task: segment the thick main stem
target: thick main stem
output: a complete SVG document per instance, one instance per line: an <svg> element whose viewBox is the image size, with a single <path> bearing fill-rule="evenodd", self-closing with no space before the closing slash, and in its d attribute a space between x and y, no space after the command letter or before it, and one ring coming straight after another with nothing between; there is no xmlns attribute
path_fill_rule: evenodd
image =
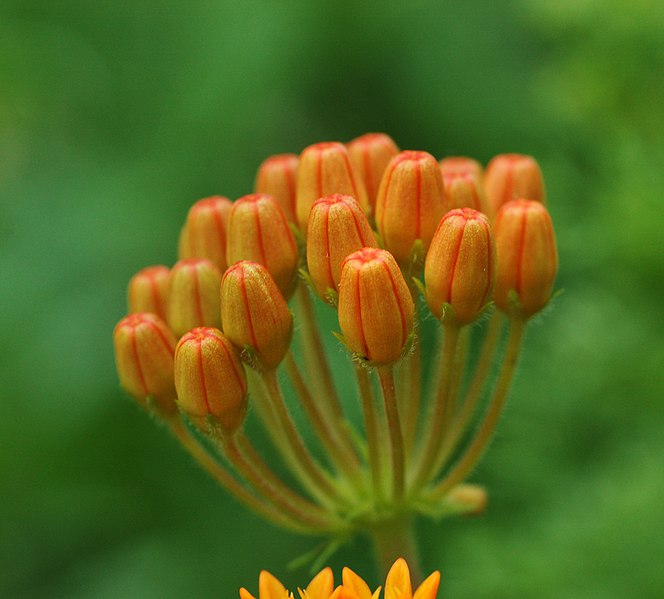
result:
<svg viewBox="0 0 664 599"><path fill-rule="evenodd" d="M463 481L477 464L490 440L503 408L516 367L525 329L525 321L521 319L511 319L509 334L506 350L498 381L485 416L468 448L461 459L445 477L432 491L431 496L442 497L457 484Z"/></svg>
<svg viewBox="0 0 664 599"><path fill-rule="evenodd" d="M398 504L403 499L405 482L405 460L403 438L395 390L394 375L393 366L383 366L378 368L378 373L383 396L390 440L392 460L392 475L393 479L392 492L394 502Z"/></svg>
<svg viewBox="0 0 664 599"><path fill-rule="evenodd" d="M413 584L419 584L422 580L422 572L419 554L411 519L405 515L392 521L382 521L370 532L381 577L385 575L397 559L401 557L405 559L408 564Z"/></svg>

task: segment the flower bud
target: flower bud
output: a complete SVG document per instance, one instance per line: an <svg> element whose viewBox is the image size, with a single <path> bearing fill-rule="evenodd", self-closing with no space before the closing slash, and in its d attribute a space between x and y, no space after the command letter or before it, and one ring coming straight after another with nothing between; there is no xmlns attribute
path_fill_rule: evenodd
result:
<svg viewBox="0 0 664 599"><path fill-rule="evenodd" d="M254 187L255 193L269 194L277 200L289 222L296 223L296 182L299 157L294 154L279 154L268 158L260 165Z"/></svg>
<svg viewBox="0 0 664 599"><path fill-rule="evenodd" d="M134 275L131 279L128 286L128 305L130 313L143 312L152 313L158 315L162 320L166 318L170 271L167 266L159 265L145 268Z"/></svg>
<svg viewBox="0 0 664 599"><path fill-rule="evenodd" d="M497 256L497 276L494 296L496 305L505 312L527 318L541 310L549 301L557 272L558 260L555 236L551 220L547 210L540 202L520 199L505 203L496 216L494 227Z"/></svg>
<svg viewBox="0 0 664 599"><path fill-rule="evenodd" d="M426 253L438 223L444 213L444 192L442 176L437 162L429 153L417 151L404 151L393 158L385 171L379 189L376 204L376 224L385 246L394 256L399 263L406 264L410 261L416 242L420 240Z"/></svg>
<svg viewBox="0 0 664 599"><path fill-rule="evenodd" d="M177 403L180 409L192 419L203 430L209 419L213 419L225 433L232 433L240 427L245 418L247 403L247 382L243 364L235 347L217 328L198 327L185 334L180 340L175 351L174 375L177 392Z"/></svg>
<svg viewBox="0 0 664 599"><path fill-rule="evenodd" d="M307 242L307 258L309 273L318 295L325 301L335 304L340 280L342 263L348 255L364 247L377 247L377 241L365 215L355 200L349 196L338 194L332 194L318 200L312 207L308 225Z"/></svg>
<svg viewBox="0 0 664 599"><path fill-rule="evenodd" d="M377 365L392 364L400 358L413 328L414 306L411 294L400 270L391 254L384 250L372 248L363 248L347 257L343 264L339 292L339 322L346 344L353 353Z"/></svg>
<svg viewBox="0 0 664 599"><path fill-rule="evenodd" d="M114 329L114 345L117 370L122 387L145 408L149 397L154 399L160 410L170 413L175 412L175 388L173 374L174 353L176 340L164 322L156 314L144 313L133 313L121 320Z"/></svg>
<svg viewBox="0 0 664 599"><path fill-rule="evenodd" d="M347 147L352 163L363 182L366 190L369 207L368 217L373 215L378 190L382 176L390 160L400 151L391 137L382 133L368 133L348 142Z"/></svg>
<svg viewBox="0 0 664 599"><path fill-rule="evenodd" d="M186 220L181 228L178 239L177 254L178 260L188 259L194 257L191 251L191 246L188 232L187 223Z"/></svg>
<svg viewBox="0 0 664 599"><path fill-rule="evenodd" d="M451 209L464 208L471 208L486 214L488 210L488 206L480 178L476 175L469 172L464 173L459 172L443 175L446 205Z"/></svg>
<svg viewBox="0 0 664 599"><path fill-rule="evenodd" d="M483 174L483 169L481 164L476 160L472 158L460 156L453 156L444 158L439 161L441 172L444 178L447 176L470 175L475 177L481 181Z"/></svg>
<svg viewBox="0 0 664 599"><path fill-rule="evenodd" d="M284 297L290 297L297 281L297 270L299 254L294 236L278 203L273 197L263 194L251 194L238 199L233 205L229 215L228 228L227 258L230 265L243 260L258 262L267 268Z"/></svg>
<svg viewBox="0 0 664 599"><path fill-rule="evenodd" d="M251 364L267 370L275 369L286 354L290 343L292 330L292 317L285 300L266 268L260 264L248 261L242 261L230 267L223 276L221 287L221 317L224 333L238 348L249 349L251 356L258 364Z"/></svg>
<svg viewBox="0 0 664 599"><path fill-rule="evenodd" d="M542 174L538 164L533 157L519 154L502 154L494 157L488 164L484 177L484 188L492 215L496 214L502 205L514 199L527 199L545 203L545 192Z"/></svg>
<svg viewBox="0 0 664 599"><path fill-rule="evenodd" d="M186 236L182 243L188 243L188 250L183 251L188 257L205 258L211 261L223 272L227 266L226 254L227 220L232 204L228 198L221 196L213 196L198 201L190 208L186 223Z"/></svg>
<svg viewBox="0 0 664 599"><path fill-rule="evenodd" d="M204 259L190 259L177 262L171 271L169 285L168 318L168 324L175 334L179 337L189 330L199 326L220 326L219 307L219 292L221 277L219 270L211 261Z"/></svg>
<svg viewBox="0 0 664 599"><path fill-rule="evenodd" d="M300 156L297 180L296 205L297 219L301 231L306 234L310 210L314 202L320 198L333 193L338 193L352 196L366 213L369 207L364 185L352 166L346 147L338 142L322 142L307 147Z"/></svg>
<svg viewBox="0 0 664 599"><path fill-rule="evenodd" d="M478 211L468 208L451 210L442 219L437 229L426 257L424 274L425 280L426 300L433 314L439 319L444 316L461 325L467 324L476 319L489 300L495 277L495 247L487 217ZM445 312L446 303L453 309L451 315Z"/></svg>

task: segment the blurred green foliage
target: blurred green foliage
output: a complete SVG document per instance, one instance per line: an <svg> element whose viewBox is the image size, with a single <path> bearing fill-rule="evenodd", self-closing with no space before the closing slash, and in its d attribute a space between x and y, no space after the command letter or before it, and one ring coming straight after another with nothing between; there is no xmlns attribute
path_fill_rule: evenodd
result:
<svg viewBox="0 0 664 599"><path fill-rule="evenodd" d="M177 231L191 202L215 192L237 197L250 190L257 165L265 156L328 139L347 140L370 129L389 132L403 148L425 149L437 155L468 154L484 161L505 150L534 154L542 164L561 254L560 295L554 308L532 325L511 401L491 450L472 479L489 487L491 508L483 518L420 526L425 570L442 569L445 597L660 597L664 589L663 429L664 345L660 321L664 289L663 219L664 159L664 4L654 0L464 1L365 2L194 2L5 0L0 8L0 246L3 345L0 354L3 411L0 420L0 597L234 597L240 584L255 589L259 569L268 568L290 583L305 580L306 572L286 572L286 562L312 547L312 541L275 530L234 504L117 389L110 331L125 309L125 282L140 266L174 261ZM338 573L344 563L377 583L365 542L359 539L330 560Z"/></svg>

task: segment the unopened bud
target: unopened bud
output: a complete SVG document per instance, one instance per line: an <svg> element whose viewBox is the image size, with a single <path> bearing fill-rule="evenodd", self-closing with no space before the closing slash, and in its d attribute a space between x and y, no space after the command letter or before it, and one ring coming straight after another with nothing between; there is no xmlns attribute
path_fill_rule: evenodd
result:
<svg viewBox="0 0 664 599"><path fill-rule="evenodd" d="M257 175L254 188L255 192L273 196L279 203L288 221L294 223L296 222L296 183L299 158L294 154L279 154L268 158L260 165Z"/></svg>
<svg viewBox="0 0 664 599"><path fill-rule="evenodd" d="M243 364L235 347L217 328L199 327L188 332L180 339L175 352L174 374L178 406L186 414L201 428L205 429L211 418L226 433L232 433L240 427L245 418L247 403L247 382Z"/></svg>
<svg viewBox="0 0 664 599"><path fill-rule="evenodd" d="M481 164L476 160L472 158L461 156L452 156L441 159L439 162L441 171L443 178L449 176L470 175L476 177L481 181L483 174L483 169Z"/></svg>
<svg viewBox="0 0 664 599"><path fill-rule="evenodd" d="M296 198L297 216L298 223L301 231L306 234L310 210L315 201L322 197L335 193L349 195L355 199L366 213L369 207L365 189L360 177L356 174L345 146L338 142L323 142L309 146L302 152L298 169Z"/></svg>
<svg viewBox="0 0 664 599"><path fill-rule="evenodd" d="M540 202L521 199L509 202L502 207L496 216L494 227L497 256L497 276L494 296L496 305L505 312L527 318L539 311L547 304L551 296L558 267L558 258L554 230L548 211Z"/></svg>
<svg viewBox="0 0 664 599"><path fill-rule="evenodd" d="M444 182L446 199L445 203L448 210L468 207L487 214L488 207L486 197L482 186L483 172L482 165L476 160L468 157L458 156L452 156L441 159L439 163Z"/></svg>
<svg viewBox="0 0 664 599"><path fill-rule="evenodd" d="M347 144L348 151L356 171L361 177L365 187L370 208L368 214L370 219L373 215L377 193L384 172L389 162L400 151L391 137L383 133L367 133L353 140Z"/></svg>
<svg viewBox="0 0 664 599"><path fill-rule="evenodd" d="M183 251L188 257L203 258L210 260L223 272L227 266L226 252L227 234L227 220L232 204L228 198L221 196L213 196L198 201L190 208L186 223L186 237L181 241L188 244L188 250Z"/></svg>
<svg viewBox="0 0 664 599"><path fill-rule="evenodd" d="M440 320L443 316L461 325L468 324L477 318L489 300L495 277L495 247L487 217L478 211L468 208L451 210L442 219L437 229L426 257L424 275L427 302L433 314ZM446 313L446 306L452 307L451 313Z"/></svg>
<svg viewBox="0 0 664 599"><path fill-rule="evenodd" d="M226 335L237 347L247 350L245 356L252 365L269 371L277 367L284 357L289 348L292 331L292 317L285 300L266 268L256 262L242 261L230 267L223 276L221 287L221 311L222 329Z"/></svg>
<svg viewBox="0 0 664 599"><path fill-rule="evenodd" d="M135 313L123 318L114 329L114 347L117 370L122 387L144 407L148 407L147 402L148 398L152 398L159 409L167 413L175 413L175 388L173 376L174 353L176 340L173 334L159 317L150 313Z"/></svg>
<svg viewBox="0 0 664 599"><path fill-rule="evenodd" d="M409 289L398 266L390 253L384 250L372 248L363 248L347 257L343 264L339 294L339 322L346 344L353 353L377 365L385 365L394 363L400 358L413 329L414 305Z"/></svg>
<svg viewBox="0 0 664 599"><path fill-rule="evenodd" d="M496 214L503 204L516 199L527 199L545 203L545 192L542 174L537 161L531 156L519 154L502 154L494 157L487 166L484 177L484 188L492 216Z"/></svg>
<svg viewBox="0 0 664 599"><path fill-rule="evenodd" d="M485 513L487 508L488 500L486 489L478 485L472 484L459 484L451 489L449 493L445 496L445 502L448 508L455 513L470 516L476 516Z"/></svg>
<svg viewBox="0 0 664 599"><path fill-rule="evenodd" d="M402 266L412 260L412 253L416 246L416 242L420 241L424 252L428 249L437 225L444 213L444 190L442 177L438 163L429 153L417 151L404 151L393 158L385 171L380 186L376 203L376 224L385 246ZM420 260L424 256L416 256Z"/></svg>
<svg viewBox="0 0 664 599"><path fill-rule="evenodd" d="M166 319L168 296L170 270L166 266L160 265L145 268L134 275L131 279L128 286L128 305L130 313L143 312L152 313L158 316L162 319Z"/></svg>
<svg viewBox="0 0 664 599"><path fill-rule="evenodd" d="M219 291L221 279L221 274L219 270L211 261L204 259L189 259L177 262L171 270L169 289L168 316L168 323L175 334L179 337L189 330L199 326L220 326L219 307Z"/></svg>
<svg viewBox="0 0 664 599"><path fill-rule="evenodd" d="M319 199L312 207L308 225L307 242L307 258L309 274L319 296L328 303L335 304L340 280L342 263L348 255L365 247L377 247L377 241L365 215L355 200L349 196L335 194Z"/></svg>
<svg viewBox="0 0 664 599"><path fill-rule="evenodd" d="M178 239L177 254L178 260L188 259L193 257L187 226L186 220L181 228Z"/></svg>
<svg viewBox="0 0 664 599"><path fill-rule="evenodd" d="M264 194L250 194L239 199L233 204L228 221L228 234L227 257L230 265L243 260L248 260L259 263L266 267L285 298L290 297L297 281L297 270L299 254L295 238L277 201L271 196Z"/></svg>

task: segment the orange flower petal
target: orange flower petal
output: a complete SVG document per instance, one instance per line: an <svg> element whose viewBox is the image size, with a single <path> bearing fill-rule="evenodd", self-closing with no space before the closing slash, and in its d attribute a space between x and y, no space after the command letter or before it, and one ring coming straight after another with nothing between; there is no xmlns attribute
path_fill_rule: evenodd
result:
<svg viewBox="0 0 664 599"><path fill-rule="evenodd" d="M239 592L240 596L240 599L255 599L255 597L244 588L241 588Z"/></svg>
<svg viewBox="0 0 664 599"><path fill-rule="evenodd" d="M435 599L436 597L440 581L440 572L435 571L422 583L414 594L413 599Z"/></svg>
<svg viewBox="0 0 664 599"><path fill-rule="evenodd" d="M265 570L260 573L259 580L259 599L288 599L289 595L287 591L277 578L272 575Z"/></svg>
<svg viewBox="0 0 664 599"><path fill-rule="evenodd" d="M314 577L306 588L305 595L308 599L329 599L333 592L334 588L334 576L331 568L327 567L322 570Z"/></svg>
<svg viewBox="0 0 664 599"><path fill-rule="evenodd" d="M388 573L385 588L385 599L413 599L409 568L406 562L403 558L399 558L393 565Z"/></svg>
<svg viewBox="0 0 664 599"><path fill-rule="evenodd" d="M349 568L344 567L342 576L344 589L346 588L352 591L357 595L358 599L372 599L372 595L369 587L364 580Z"/></svg>

